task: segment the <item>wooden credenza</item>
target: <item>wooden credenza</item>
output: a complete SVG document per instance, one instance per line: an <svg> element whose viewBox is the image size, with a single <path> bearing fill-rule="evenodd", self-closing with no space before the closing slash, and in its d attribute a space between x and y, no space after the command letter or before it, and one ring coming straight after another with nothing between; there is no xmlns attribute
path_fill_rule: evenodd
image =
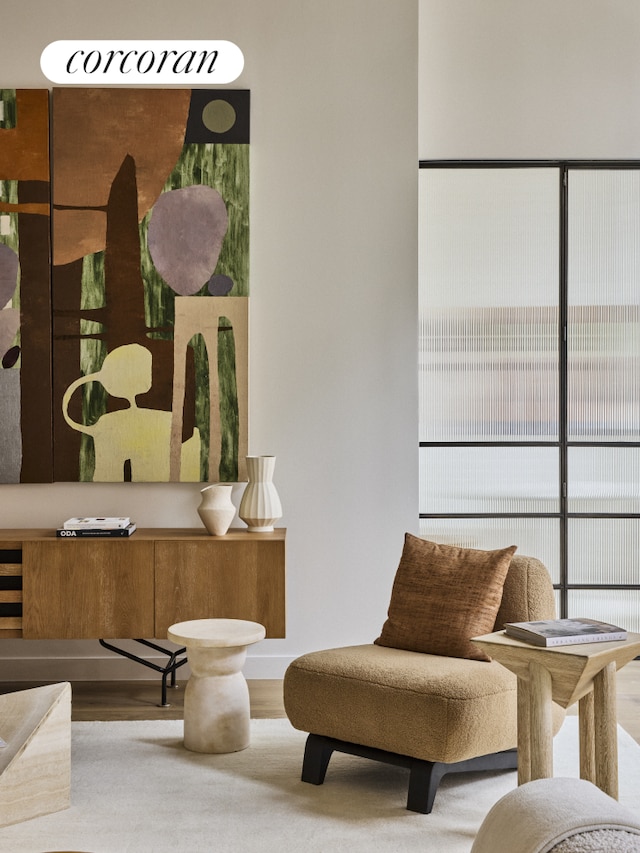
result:
<svg viewBox="0 0 640 853"><path fill-rule="evenodd" d="M149 528L136 530L130 538L57 538L51 529L0 529L0 637L21 637L27 639L101 639L166 638L168 627L177 622L202 618L240 618L264 624L268 638L285 637L285 528L276 529L273 533L251 533L231 528L225 536L212 537L203 529Z"/></svg>

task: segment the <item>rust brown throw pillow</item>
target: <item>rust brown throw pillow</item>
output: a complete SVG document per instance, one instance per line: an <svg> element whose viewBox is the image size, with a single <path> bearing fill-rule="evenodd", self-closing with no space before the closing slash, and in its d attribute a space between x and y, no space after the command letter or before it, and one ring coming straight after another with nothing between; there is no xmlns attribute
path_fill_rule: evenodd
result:
<svg viewBox="0 0 640 853"><path fill-rule="evenodd" d="M492 632L502 596L503 585L511 559L518 546L512 546L501 550L487 551L438 544L407 533L399 566L394 580L388 614L380 636L373 642L383 646L446 656L460 657L486 661L491 659L470 642L470 638Z"/></svg>

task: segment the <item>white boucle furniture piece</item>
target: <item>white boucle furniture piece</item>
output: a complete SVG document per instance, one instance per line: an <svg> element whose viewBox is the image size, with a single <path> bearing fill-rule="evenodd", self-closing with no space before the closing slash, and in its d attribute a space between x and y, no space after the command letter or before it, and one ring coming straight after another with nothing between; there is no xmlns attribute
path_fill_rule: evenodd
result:
<svg viewBox="0 0 640 853"><path fill-rule="evenodd" d="M4 745L0 746L0 826L5 826L65 809L70 807L71 755L71 686L65 682L6 694L0 696L0 736Z"/></svg>
<svg viewBox="0 0 640 853"><path fill-rule="evenodd" d="M557 777L529 782L508 793L493 806L482 823L470 853L495 853L502 850L511 853L625 853L640 853L640 814L634 814L588 780Z"/></svg>
<svg viewBox="0 0 640 853"><path fill-rule="evenodd" d="M168 639L186 647L187 657L191 672L185 691L184 704L184 745L189 750L202 753L229 753L244 749L250 744L250 707L248 687L242 670L246 657L247 647L264 639L266 631L263 625L247 620L215 618L194 620L173 624L168 630Z"/></svg>

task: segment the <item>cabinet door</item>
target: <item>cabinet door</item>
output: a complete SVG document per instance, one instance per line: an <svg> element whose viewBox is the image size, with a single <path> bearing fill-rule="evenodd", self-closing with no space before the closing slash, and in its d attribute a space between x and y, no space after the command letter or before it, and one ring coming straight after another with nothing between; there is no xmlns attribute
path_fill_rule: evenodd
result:
<svg viewBox="0 0 640 853"><path fill-rule="evenodd" d="M154 570L153 566L154 550L152 541L124 541L109 539L76 540L25 541L23 545L23 636L30 639L133 638L150 638L154 636Z"/></svg>
<svg viewBox="0 0 640 853"><path fill-rule="evenodd" d="M156 637L165 638L167 630L173 623L202 618L236 618L255 621L265 626L268 637L285 637L285 553L283 540L257 539L223 541L212 537L206 540L156 541Z"/></svg>

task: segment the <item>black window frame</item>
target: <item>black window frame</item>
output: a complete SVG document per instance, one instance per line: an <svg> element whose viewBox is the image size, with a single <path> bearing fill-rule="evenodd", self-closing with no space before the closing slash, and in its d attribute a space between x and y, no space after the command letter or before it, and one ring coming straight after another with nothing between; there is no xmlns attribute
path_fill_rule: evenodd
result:
<svg viewBox="0 0 640 853"><path fill-rule="evenodd" d="M568 342L567 338L568 320L568 273L569 173L578 170L634 170L640 172L640 160L562 159L479 159L457 160L419 160L419 169L493 169L554 168L558 170L559 214L558 301L559 308L558 329L559 380L558 403L559 423L558 440L520 441L419 441L419 447L557 447L559 451L558 492L559 498L559 512L535 513L419 513L419 519L555 518L559 520L559 582L553 584L558 593L560 617L566 617L568 610L568 593L573 590L640 590L640 583L616 584L572 583L568 572L568 532L569 520L578 518L587 519L640 519L640 513L570 512L568 504L568 455L570 447L599 447L640 448L640 435L637 441L584 441L568 439Z"/></svg>

